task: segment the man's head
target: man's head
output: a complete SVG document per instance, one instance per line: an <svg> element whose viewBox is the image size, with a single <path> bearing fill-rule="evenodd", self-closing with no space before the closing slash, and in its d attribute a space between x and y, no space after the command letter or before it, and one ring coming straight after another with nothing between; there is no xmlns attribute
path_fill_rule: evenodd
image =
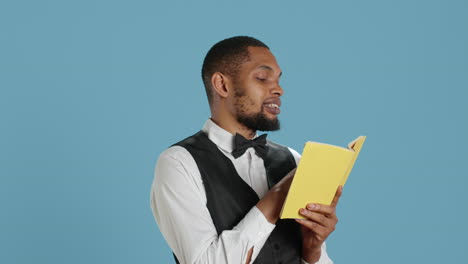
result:
<svg viewBox="0 0 468 264"><path fill-rule="evenodd" d="M249 59L249 54L248 47L262 47L269 49L267 45L260 41L254 38L246 36L239 36L225 39L217 43L210 49L205 57L202 68L202 77L210 105L212 102L212 92L211 77L215 72L219 72L234 77L234 78L238 76L241 65Z"/></svg>
<svg viewBox="0 0 468 264"><path fill-rule="evenodd" d="M279 129L279 122L277 117L281 103L279 97L284 93L279 84L279 79L281 72L274 56L263 42L250 37L241 36L226 39L217 43L210 49L205 58L202 69L202 76L212 113L212 119L227 130L232 127L231 132L241 129L252 131L261 130L266 131Z"/></svg>

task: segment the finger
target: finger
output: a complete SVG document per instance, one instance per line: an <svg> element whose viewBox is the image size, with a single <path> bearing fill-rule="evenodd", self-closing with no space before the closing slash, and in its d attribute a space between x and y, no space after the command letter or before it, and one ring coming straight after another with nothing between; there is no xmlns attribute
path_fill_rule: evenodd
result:
<svg viewBox="0 0 468 264"><path fill-rule="evenodd" d="M335 210L336 208L330 205L317 204L313 203L309 203L306 207L309 211L311 211L323 214L327 216L330 216L335 214Z"/></svg>
<svg viewBox="0 0 468 264"><path fill-rule="evenodd" d="M340 186L338 187L332 202L331 205L331 206L336 207L336 206L338 203L343 191L343 186Z"/></svg>
<svg viewBox="0 0 468 264"><path fill-rule="evenodd" d="M321 241L325 240L328 235L330 232L328 228L320 225L321 224L316 223L316 222L303 219L295 219L296 221L297 222L305 228L313 232L317 238L317 239Z"/></svg>
<svg viewBox="0 0 468 264"><path fill-rule="evenodd" d="M331 221L323 214L311 211L301 208L298 212L308 220L318 223L320 225L325 227L329 225L329 223L327 222Z"/></svg>

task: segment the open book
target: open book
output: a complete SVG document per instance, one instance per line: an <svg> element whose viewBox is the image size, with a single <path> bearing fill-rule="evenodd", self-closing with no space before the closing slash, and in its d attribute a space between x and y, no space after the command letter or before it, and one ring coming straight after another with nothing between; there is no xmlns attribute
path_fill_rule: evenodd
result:
<svg viewBox="0 0 468 264"><path fill-rule="evenodd" d="M291 218L305 218L298 213L300 208L304 208L309 203L317 203L330 205L339 186L345 184L366 138L365 136L361 136L348 144L348 148L340 147L323 143L311 142L306 143L294 177L280 215L280 219Z"/></svg>

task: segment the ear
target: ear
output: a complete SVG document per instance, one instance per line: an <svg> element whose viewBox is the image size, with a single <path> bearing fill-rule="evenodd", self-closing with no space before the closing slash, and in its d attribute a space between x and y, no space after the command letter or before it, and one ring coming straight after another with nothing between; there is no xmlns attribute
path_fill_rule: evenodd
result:
<svg viewBox="0 0 468 264"><path fill-rule="evenodd" d="M228 97L229 92L230 88L230 83L229 78L225 75L219 72L215 72L212 76L211 80L211 84L213 89L213 93L216 93L219 97L224 98Z"/></svg>

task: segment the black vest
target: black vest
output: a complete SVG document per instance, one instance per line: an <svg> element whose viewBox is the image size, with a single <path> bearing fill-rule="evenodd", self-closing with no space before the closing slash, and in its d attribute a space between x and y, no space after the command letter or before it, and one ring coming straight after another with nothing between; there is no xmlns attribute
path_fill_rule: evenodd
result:
<svg viewBox="0 0 468 264"><path fill-rule="evenodd" d="M258 195L238 174L230 159L225 156L204 132L201 131L176 144L183 147L192 155L199 169L205 189L207 198L207 206L219 236L225 230L230 230L242 220L249 211L259 200ZM299 225L293 220L279 220L254 262L256 264L280 264L301 263L301 237ZM268 151L267 156L264 161L267 176L268 186L270 188L282 179L289 172L296 167L295 159L286 147L267 141Z"/></svg>

